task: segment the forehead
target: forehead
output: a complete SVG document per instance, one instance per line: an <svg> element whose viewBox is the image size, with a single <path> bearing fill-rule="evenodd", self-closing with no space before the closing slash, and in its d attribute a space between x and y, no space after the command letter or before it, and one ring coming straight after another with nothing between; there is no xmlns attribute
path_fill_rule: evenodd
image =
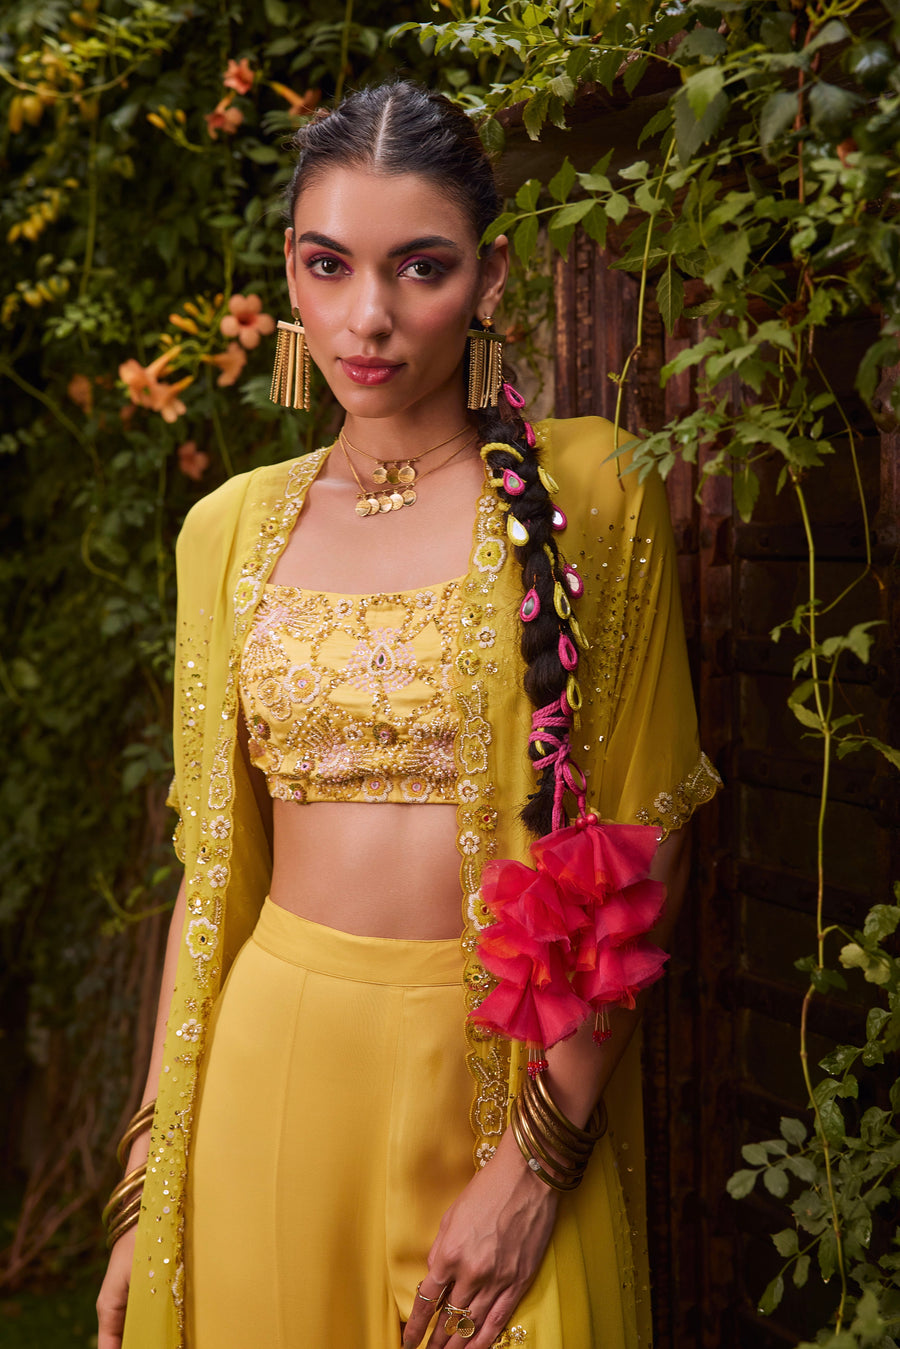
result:
<svg viewBox="0 0 900 1349"><path fill-rule="evenodd" d="M335 167L315 176L296 201L293 224L298 234L311 230L324 234L352 248L385 253L404 240L440 235L450 238L473 253L478 242L471 221L459 202L436 182L419 174L384 174L361 168Z"/></svg>

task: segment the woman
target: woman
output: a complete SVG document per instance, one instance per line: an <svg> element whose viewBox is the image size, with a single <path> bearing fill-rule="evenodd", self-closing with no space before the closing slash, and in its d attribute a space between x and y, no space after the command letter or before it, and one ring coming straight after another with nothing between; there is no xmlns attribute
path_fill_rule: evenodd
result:
<svg viewBox="0 0 900 1349"><path fill-rule="evenodd" d="M529 427L514 389L500 383L489 331L508 274L505 238L479 253L479 240L500 207L490 167L468 118L439 96L400 83L360 92L300 132L285 250L294 326L275 379L290 403L303 388L303 342L347 414L334 448L233 479L193 508L180 539L175 793L185 877L173 917L146 1101L158 1096L151 1140L138 1116L127 1170L148 1161L137 1230L128 1226L141 1173L113 1207L113 1253L99 1302L100 1349L307 1345L381 1349L468 1339L473 1349L520 1344L532 1349L630 1349L649 1340L649 1304L642 1231L640 1094L633 1010L624 1007L660 964L640 935L659 912L658 889L630 872L634 939L604 958L645 962L602 988L586 931L593 917L548 876L553 848L526 873L531 839L570 840L562 809L580 817L581 840L601 836L591 816L628 823L669 898L653 939L665 941L685 882L684 823L718 781L697 745L665 498L657 478L618 477L609 424L594 418ZM571 930L527 929L542 956L523 961L507 940L532 877L566 909ZM539 1009L546 1054L513 1038Z"/></svg>

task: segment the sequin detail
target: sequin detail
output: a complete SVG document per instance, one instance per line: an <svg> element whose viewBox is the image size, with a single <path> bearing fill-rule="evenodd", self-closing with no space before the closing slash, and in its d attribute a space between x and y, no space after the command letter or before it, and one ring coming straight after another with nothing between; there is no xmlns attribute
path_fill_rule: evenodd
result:
<svg viewBox="0 0 900 1349"><path fill-rule="evenodd" d="M258 605L242 654L240 684L252 763L266 774L271 796L292 801L456 802L454 744L458 720L450 702L463 579L392 594L343 595L280 585L268 585Z"/></svg>

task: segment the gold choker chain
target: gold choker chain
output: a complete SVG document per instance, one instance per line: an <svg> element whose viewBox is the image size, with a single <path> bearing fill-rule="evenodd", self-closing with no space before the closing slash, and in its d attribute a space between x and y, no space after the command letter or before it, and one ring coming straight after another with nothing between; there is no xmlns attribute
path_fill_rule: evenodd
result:
<svg viewBox="0 0 900 1349"><path fill-rule="evenodd" d="M417 479L417 473L414 466L423 458L455 440L469 428L469 424L465 423L454 434L414 456L388 460L361 449L350 442L343 429L339 434L345 447L376 463L376 467L370 474L377 486L382 487L387 484L402 491L413 487Z"/></svg>
<svg viewBox="0 0 900 1349"><path fill-rule="evenodd" d="M356 514L362 518L401 509L402 507L415 505L417 493L413 484L446 466L479 438L476 431L445 460L422 473L417 477L410 461L395 461L402 465L409 464L412 480L398 479L397 483L390 483L379 490L366 490L348 453L348 445L342 431L337 438L359 491L355 508ZM426 451L417 457L418 460L431 451ZM456 437L450 437L443 445ZM431 449L436 449L442 446L435 446Z"/></svg>

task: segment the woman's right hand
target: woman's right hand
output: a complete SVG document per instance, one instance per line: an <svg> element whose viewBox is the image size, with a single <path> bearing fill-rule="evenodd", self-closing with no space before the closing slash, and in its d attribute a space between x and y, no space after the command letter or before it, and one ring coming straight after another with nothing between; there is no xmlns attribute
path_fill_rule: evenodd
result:
<svg viewBox="0 0 900 1349"><path fill-rule="evenodd" d="M107 1269L96 1304L99 1328L98 1349L121 1349L130 1279L135 1246L137 1228L133 1226L119 1238L112 1249Z"/></svg>

